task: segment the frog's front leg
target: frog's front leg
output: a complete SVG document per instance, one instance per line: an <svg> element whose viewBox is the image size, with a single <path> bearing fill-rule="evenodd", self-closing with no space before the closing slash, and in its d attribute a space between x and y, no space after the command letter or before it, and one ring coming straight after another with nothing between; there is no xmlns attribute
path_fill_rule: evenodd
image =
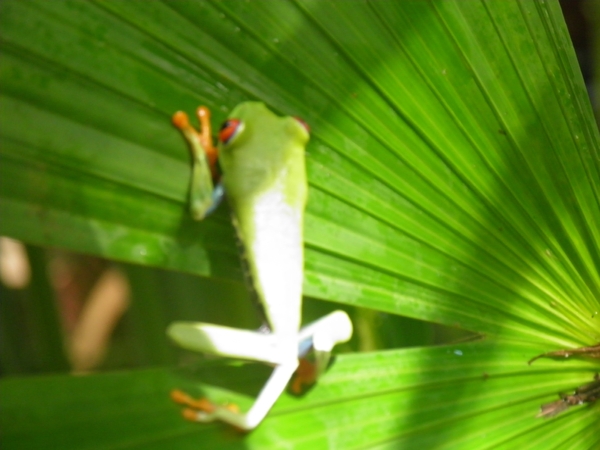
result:
<svg viewBox="0 0 600 450"><path fill-rule="evenodd" d="M217 405L205 399L195 400L180 391L175 391L172 395L174 400L188 407L184 412L184 417L193 421L207 422L219 419L244 430L253 429L260 423L287 385L298 365L297 352L297 341L293 336L280 336L204 323L184 322L176 322L170 326L166 333L181 346L190 350L235 358L260 361L275 366L274 370L252 406L245 414L230 405Z"/></svg>
<svg viewBox="0 0 600 450"><path fill-rule="evenodd" d="M217 164L218 153L212 142L210 118L210 113L207 107L198 107L197 114L200 125L200 131L196 130L190 123L187 114L181 111L176 112L172 118L173 124L181 131L189 145L192 158L192 175L190 179L189 202L191 214L194 220L202 220L216 208L223 198L224 194L222 185L218 183L213 187L214 181L218 181Z"/></svg>

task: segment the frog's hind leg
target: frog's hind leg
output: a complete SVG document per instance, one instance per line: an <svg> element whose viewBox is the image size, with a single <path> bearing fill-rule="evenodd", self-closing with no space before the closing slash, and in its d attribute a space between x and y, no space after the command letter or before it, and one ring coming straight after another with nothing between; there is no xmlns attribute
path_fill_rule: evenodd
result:
<svg viewBox="0 0 600 450"><path fill-rule="evenodd" d="M184 410L184 417L190 420L201 422L209 422L215 420L220 420L228 423L242 430L250 430L256 427L263 419L284 390L295 371L297 366L296 362L276 366L273 371L269 379L262 389L251 408L245 413L241 413L235 405L217 405L205 399L197 400L193 400L192 404L174 400L192 407Z"/></svg>
<svg viewBox="0 0 600 450"><path fill-rule="evenodd" d="M221 420L244 430L251 430L260 423L287 385L298 365L298 356L295 341L282 340L280 336L204 323L186 322L176 322L167 329L168 335L181 346L190 350L236 358L253 360L276 366L252 406L246 413L241 413L232 405L217 405L206 399L195 400L180 391L174 391L171 396L175 401L188 407L184 412L184 417L194 421L205 422Z"/></svg>

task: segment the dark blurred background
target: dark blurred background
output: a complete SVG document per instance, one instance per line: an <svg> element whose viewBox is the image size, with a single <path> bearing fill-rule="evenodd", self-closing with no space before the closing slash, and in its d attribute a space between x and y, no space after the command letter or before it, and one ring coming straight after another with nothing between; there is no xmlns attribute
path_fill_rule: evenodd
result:
<svg viewBox="0 0 600 450"><path fill-rule="evenodd" d="M600 1L596 0L559 0L571 38L578 58L580 67L584 78L596 117L597 124L600 117L598 109L599 104L597 75L599 62L598 54L600 53L599 44L600 39L598 30L600 10Z"/></svg>

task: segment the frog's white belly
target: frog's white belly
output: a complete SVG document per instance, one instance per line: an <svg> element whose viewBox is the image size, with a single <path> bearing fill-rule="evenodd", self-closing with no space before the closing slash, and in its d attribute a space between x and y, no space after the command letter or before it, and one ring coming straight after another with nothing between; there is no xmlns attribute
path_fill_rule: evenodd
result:
<svg viewBox="0 0 600 450"><path fill-rule="evenodd" d="M255 233L251 248L246 249L251 254L249 262L258 296L263 306L273 333L283 336L288 335L294 342L300 325L303 273L303 208L295 208L288 204L281 189L272 189L260 195L254 202L254 229Z"/></svg>

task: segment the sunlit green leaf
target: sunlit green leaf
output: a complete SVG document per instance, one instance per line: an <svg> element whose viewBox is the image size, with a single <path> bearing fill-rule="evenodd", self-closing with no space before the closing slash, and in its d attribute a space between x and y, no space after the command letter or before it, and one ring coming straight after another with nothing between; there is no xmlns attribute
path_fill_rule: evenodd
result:
<svg viewBox="0 0 600 450"><path fill-rule="evenodd" d="M599 439L590 430L599 408L582 406L549 421L534 418L540 405L591 380L598 363L543 361L525 365L537 353L600 342L600 158L598 132L557 1L264 1L149 2L9 1L0 2L0 120L0 232L32 243L68 248L113 259L239 281L241 277L226 207L200 225L190 221L185 204L189 165L185 143L169 123L172 112L208 105L217 124L237 102L260 99L278 113L302 116L313 130L306 154L311 189L306 221L305 295L472 330L488 340L468 345L475 354L453 347L345 356L305 399L282 399L259 430L245 437L233 437L220 425L206 427L180 424L171 417L173 407L159 400L170 387L170 374L161 372L153 403L129 425L114 399L98 400L97 410L108 409L102 423L90 418L77 435L65 432L77 425L65 419L46 435L82 447L185 445L209 439L214 448L277 446L336 448L397 448L402 445L457 448L591 448ZM53 415L71 401L83 404L87 389L105 392L111 382L118 394L147 372L85 379L77 396L66 388L47 401ZM24 437L29 421L17 419L8 430L14 447ZM24 393L27 380L4 381L3 390ZM37 414L13 398L14 408L25 408L19 417ZM107 440L93 444L91 426ZM48 383L73 383L63 377Z"/></svg>

